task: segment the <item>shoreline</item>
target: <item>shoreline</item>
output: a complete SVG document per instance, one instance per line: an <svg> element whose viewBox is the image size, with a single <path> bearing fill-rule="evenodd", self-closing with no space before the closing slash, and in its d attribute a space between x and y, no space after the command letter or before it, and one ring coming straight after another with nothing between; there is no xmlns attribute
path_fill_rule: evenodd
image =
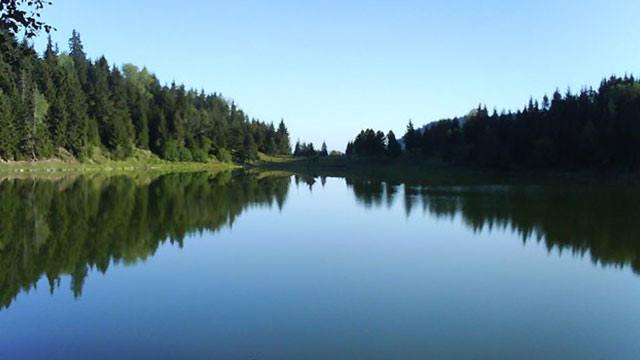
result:
<svg viewBox="0 0 640 360"><path fill-rule="evenodd" d="M640 173L636 172L612 171L605 172L581 170L547 170L515 169L505 170L486 168L459 166L436 161L418 160L405 158L396 160L357 158L349 158L334 156L327 157L303 158L286 157L270 158L265 157L251 167L266 170L286 171L295 174L334 177L348 177L416 184L448 184L455 185L512 184L540 185L572 182L580 184L640 185Z"/></svg>
<svg viewBox="0 0 640 360"><path fill-rule="evenodd" d="M236 164L211 161L206 163L192 162L173 162L161 160L146 161L134 160L110 160L103 162L83 161L67 161L55 159L48 160L0 162L0 176L50 175L71 174L104 173L113 174L143 172L178 172L201 171L221 171L232 170L242 167Z"/></svg>

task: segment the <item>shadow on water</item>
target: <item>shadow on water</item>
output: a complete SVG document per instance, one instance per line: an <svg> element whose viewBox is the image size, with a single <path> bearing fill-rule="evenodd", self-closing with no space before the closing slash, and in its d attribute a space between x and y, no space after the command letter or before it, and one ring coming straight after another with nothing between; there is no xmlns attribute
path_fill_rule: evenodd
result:
<svg viewBox="0 0 640 360"><path fill-rule="evenodd" d="M235 173L182 173L166 175L141 184L129 177L121 176L97 179L84 177L55 181L31 179L0 180L0 307L8 307L19 292L31 290L43 275L49 280L51 292L59 286L61 275L71 275L71 287L76 297L81 295L84 282L90 268L95 268L104 273L112 263L130 264L149 257L165 242L176 243L181 247L186 234L198 231L215 231L226 225L230 226L246 208L254 205L282 207L287 199L290 177L267 177L247 176Z"/></svg>

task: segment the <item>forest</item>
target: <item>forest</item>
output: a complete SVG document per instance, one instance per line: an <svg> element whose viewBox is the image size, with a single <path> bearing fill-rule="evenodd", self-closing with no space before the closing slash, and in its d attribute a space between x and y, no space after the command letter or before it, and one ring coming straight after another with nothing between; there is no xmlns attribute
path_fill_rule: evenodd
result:
<svg viewBox="0 0 640 360"><path fill-rule="evenodd" d="M613 170L636 171L640 165L640 81L631 76L618 77L613 76L602 81L598 89L585 88L576 94L568 90L563 96L557 89L550 98L545 95L541 102L531 99L523 109L516 111L489 112L485 106L479 106L465 116L430 123L421 128L415 128L411 120L401 141L401 150L392 132L386 136L381 132L370 129L364 130L346 146L346 155L353 157L395 158L401 156L417 161L426 159L461 165L503 169Z"/></svg>
<svg viewBox="0 0 640 360"><path fill-rule="evenodd" d="M259 151L270 155L291 153L289 134L283 120L278 126L251 118L234 103L218 93L208 94L203 91L191 90L174 83L164 86L152 72L128 63L120 67L109 63L104 56L94 60L87 58L79 33L74 30L70 39L68 52L61 52L50 37L45 52L40 56L27 38L20 42L12 32L3 30L0 33L0 161L46 159L56 157L71 157L81 160L91 158L97 150L113 159L125 159L133 155L136 149L147 150L166 160L205 162L211 160L244 162L256 159Z"/></svg>

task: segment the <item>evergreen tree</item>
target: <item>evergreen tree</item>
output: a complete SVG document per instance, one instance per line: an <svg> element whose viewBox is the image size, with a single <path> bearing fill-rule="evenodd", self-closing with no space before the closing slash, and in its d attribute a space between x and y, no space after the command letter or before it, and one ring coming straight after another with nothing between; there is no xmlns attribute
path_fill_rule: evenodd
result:
<svg viewBox="0 0 640 360"><path fill-rule="evenodd" d="M289 137L289 133L285 125L284 120L281 120L278 126L278 128L275 141L276 141L277 151L280 154L287 155L291 153L291 149Z"/></svg>
<svg viewBox="0 0 640 360"><path fill-rule="evenodd" d="M380 131L375 131L372 129L367 129L360 132L352 143L348 147L346 152L350 155L355 155L371 157L378 157L386 155L385 135Z"/></svg>
<svg viewBox="0 0 640 360"><path fill-rule="evenodd" d="M72 36L69 40L69 54L73 61L74 68L77 75L78 80L83 89L87 90L88 72L89 64L80 38L80 34L74 29L72 32Z"/></svg>
<svg viewBox="0 0 640 360"><path fill-rule="evenodd" d="M19 97L15 108L16 112L14 116L14 127L17 137L16 157L21 160L36 160L35 135L36 126L35 99L37 92L35 86L32 82L30 76L30 69L24 68L20 71L19 86Z"/></svg>
<svg viewBox="0 0 640 360"><path fill-rule="evenodd" d="M13 115L10 98L0 89L0 159L9 160L13 160L15 155L15 134L12 113Z"/></svg>
<svg viewBox="0 0 640 360"><path fill-rule="evenodd" d="M91 118L95 119L97 123L101 142L109 151L114 151L118 145L116 139L116 126L113 115L115 111L114 106L111 100L109 84L109 66L105 58L101 57L94 65L91 69L90 76L91 88L89 113Z"/></svg>
<svg viewBox="0 0 640 360"><path fill-rule="evenodd" d="M416 150L418 148L420 140L419 141L420 135L415 129L412 121L410 119L409 121L404 138L406 150L411 152Z"/></svg>
<svg viewBox="0 0 640 360"><path fill-rule="evenodd" d="M151 85L157 80L146 71L146 69L140 70L134 65L126 63L123 67L123 73L126 79L127 91L127 97L128 105L135 132L136 146L145 149L149 149L149 122L150 102L153 96L150 91Z"/></svg>
<svg viewBox="0 0 640 360"><path fill-rule="evenodd" d="M37 93L35 95L35 114L34 118L35 122L34 126L35 140L35 147L36 157L40 159L46 159L53 156L53 149L46 122L46 117L50 106L43 94Z"/></svg>
<svg viewBox="0 0 640 360"><path fill-rule="evenodd" d="M597 90L586 88L575 94L568 90L564 96L557 89L550 99L545 96L540 103L532 97L523 108L515 112L488 112L486 106L481 105L462 118L446 119L428 124L418 132L410 122L404 139L406 146L416 157L433 158L458 164L506 169L536 169L540 168L566 170L612 170L637 171L640 166L640 83L633 76L605 78ZM371 128L363 131L346 147L349 155L371 155L375 153L375 137ZM389 136L387 148L392 144Z"/></svg>
<svg viewBox="0 0 640 360"><path fill-rule="evenodd" d="M348 142L345 150L345 154L348 156L353 155L353 142L349 141L351 142Z"/></svg>
<svg viewBox="0 0 640 360"><path fill-rule="evenodd" d="M114 154L117 158L125 158L132 155L134 146L134 130L130 115L126 97L127 93L124 80L118 68L114 67L109 75L109 82L111 94L111 103L113 106L110 121L113 131L111 140L112 150Z"/></svg>
<svg viewBox="0 0 640 360"><path fill-rule="evenodd" d="M47 44L42 63L39 67L38 83L39 90L45 97L49 104L53 103L56 93L56 87L54 81L56 71L58 64L58 55L55 49L50 34L47 40Z"/></svg>
<svg viewBox="0 0 640 360"><path fill-rule="evenodd" d="M87 147L87 132L88 128L87 119L87 109L85 101L85 97L79 80L76 73L73 68L73 63L67 63L62 70L62 82L60 85L60 97L64 100L66 109L65 111L68 118L65 136L64 147L77 157L82 158L86 155Z"/></svg>
<svg viewBox="0 0 640 360"><path fill-rule="evenodd" d="M51 106L47 118L47 126L52 140L52 144L55 149L64 148L67 142L67 130L69 127L69 116L67 106L66 91L67 85L64 83L68 81L65 72L58 68L57 67L55 75L55 85L56 91L51 102Z"/></svg>
<svg viewBox="0 0 640 360"><path fill-rule="evenodd" d="M296 157L301 155L301 144L299 140L297 140L294 151L293 155L296 156Z"/></svg>
<svg viewBox="0 0 640 360"><path fill-rule="evenodd" d="M397 140L393 131L390 130L387 135L387 155L392 158L396 158L401 155L402 151L401 146Z"/></svg>
<svg viewBox="0 0 640 360"><path fill-rule="evenodd" d="M258 150L270 154L288 154L290 150L288 130L282 120L276 130L273 125L249 117L233 103L216 93L208 95L202 91L198 92L173 83L169 86L162 85L152 73L129 64L121 68L111 67L104 56L93 62L87 58L78 32L74 31L69 41L69 55L60 54L49 36L42 59L25 40L19 44L12 35L0 31L0 91L2 98L0 141L0 156L4 159L26 159L47 158L53 155L69 153L78 159L89 155L94 146L100 146L109 157L122 158L131 156L135 147L147 149L167 160L208 161L213 154L224 161L229 161L232 154L242 161L256 160Z"/></svg>
<svg viewBox="0 0 640 360"><path fill-rule="evenodd" d="M249 133L245 133L242 148L238 152L237 157L240 162L248 162L257 159L257 147L252 135Z"/></svg>
<svg viewBox="0 0 640 360"><path fill-rule="evenodd" d="M328 151L326 143L323 141L319 154L321 157L325 157L328 156Z"/></svg>

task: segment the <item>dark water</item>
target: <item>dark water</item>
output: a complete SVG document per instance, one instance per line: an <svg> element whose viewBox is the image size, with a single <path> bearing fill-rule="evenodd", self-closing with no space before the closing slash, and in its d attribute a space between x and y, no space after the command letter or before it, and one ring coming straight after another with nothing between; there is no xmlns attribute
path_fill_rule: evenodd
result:
<svg viewBox="0 0 640 360"><path fill-rule="evenodd" d="M166 175L148 182L124 177L51 180L5 180L0 182L0 359L200 358L205 359L496 359L640 359L640 190L606 186L417 186L338 178L323 179L202 173Z"/></svg>

